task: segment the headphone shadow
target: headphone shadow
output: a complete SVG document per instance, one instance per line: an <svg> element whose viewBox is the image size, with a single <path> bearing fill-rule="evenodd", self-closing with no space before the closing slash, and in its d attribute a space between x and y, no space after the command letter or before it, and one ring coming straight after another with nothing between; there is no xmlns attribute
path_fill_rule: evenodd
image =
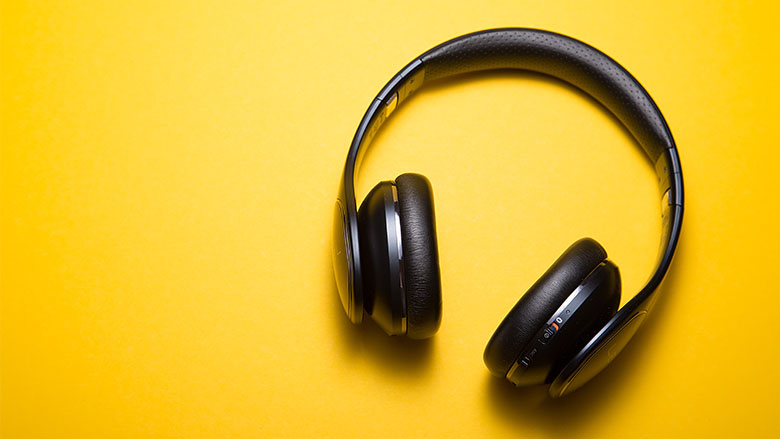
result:
<svg viewBox="0 0 780 439"><path fill-rule="evenodd" d="M665 292L677 289L680 264L686 244L685 235L681 235L676 256L677 263L672 265L659 291L661 295L654 306L655 311L650 315L631 341L611 364L584 386L571 394L559 399L551 399L547 393L547 385L518 389L505 380L494 377L485 371L487 405L491 408L491 413L499 420L513 424L518 430L534 424L559 436L573 436L583 424L594 421L593 415L604 406L604 401L616 398L618 389L630 385L629 375L641 368L649 353L641 348L660 325L667 324L664 311L669 305L671 297ZM388 337L373 321L355 325L345 319L334 280L331 281L332 301L337 329L343 341L343 354L352 357L362 354L386 374L408 377L423 378L430 373L436 337L425 340L411 340L404 337ZM618 127L627 140L637 146L634 151L648 163L654 166L632 134L619 118L598 100L570 83L542 73L509 69L465 73L439 80L422 88L408 98L410 102L446 89L480 81L501 78L532 80L561 87L575 94L596 107ZM392 125L395 118L391 117L379 129L375 137L376 143ZM408 105L399 105L395 112L403 112ZM364 162L370 155L370 147L364 157ZM328 264L332 263L328 253Z"/></svg>
<svg viewBox="0 0 780 439"><path fill-rule="evenodd" d="M493 414L504 421L512 423L518 428L526 427L530 424L536 424L561 436L573 435L584 424L595 419L593 414L605 406L604 402L616 397L618 388L630 386L630 376L647 362L648 351L642 349L642 345L652 338L658 327L667 324L664 317L671 301L668 293L679 289L678 274L681 270L679 264L672 265L662 285L654 309L631 341L608 367L581 388L571 394L558 399L553 399L547 396L547 386L539 386L520 390L504 380L487 375L487 398ZM680 261L684 253L685 241L682 234L677 249L676 260Z"/></svg>
<svg viewBox="0 0 780 439"><path fill-rule="evenodd" d="M342 351L341 355L348 358L359 357L372 363L383 373L390 376L401 376L405 379L414 378L421 379L432 372L431 363L434 356L435 337L423 340L413 340L403 336L388 336L369 316L364 314L362 323L357 325L350 322L345 316L334 278L332 278L330 295L334 318L334 325L339 333L340 347ZM330 248L328 249L327 263L331 264Z"/></svg>

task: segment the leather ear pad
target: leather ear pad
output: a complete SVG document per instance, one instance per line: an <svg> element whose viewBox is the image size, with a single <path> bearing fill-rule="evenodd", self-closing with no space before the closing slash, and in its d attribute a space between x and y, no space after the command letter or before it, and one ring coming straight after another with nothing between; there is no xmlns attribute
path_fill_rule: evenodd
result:
<svg viewBox="0 0 780 439"><path fill-rule="evenodd" d="M494 376L504 377L523 349L537 332L588 274L607 258L606 250L593 239L584 238L571 245L521 298L502 321L486 346L483 358L488 368Z"/></svg>
<svg viewBox="0 0 780 439"><path fill-rule="evenodd" d="M431 337L439 329L441 318L441 288L432 189L429 180L422 175L408 173L398 176L395 181L398 197L399 212L402 242L402 251L404 287L406 293L407 337L419 339Z"/></svg>

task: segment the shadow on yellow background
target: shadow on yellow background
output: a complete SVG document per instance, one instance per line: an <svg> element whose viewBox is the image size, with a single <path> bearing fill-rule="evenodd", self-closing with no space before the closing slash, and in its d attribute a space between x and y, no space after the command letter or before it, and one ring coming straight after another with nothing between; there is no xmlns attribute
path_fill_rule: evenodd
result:
<svg viewBox="0 0 780 439"><path fill-rule="evenodd" d="M552 400L546 394L546 388L537 388L530 390L515 388L502 380L492 378L488 380L488 401L494 411L502 416L504 421L513 424L519 430L530 424L535 424L552 435L576 435L583 423L589 423L598 415L604 415L605 405L609 400L616 398L617 388L631 386L630 377L649 364L646 350L642 351L647 339L657 336L656 329L661 326L672 324L664 313L673 299L672 295L679 294L678 274L683 268L679 262L685 257L685 238L681 238L676 256L678 263L672 267L659 291L661 295L650 317L626 347L607 368L590 382L567 397Z"/></svg>
<svg viewBox="0 0 780 439"><path fill-rule="evenodd" d="M549 399L546 385L519 389L505 380L494 377L484 368L484 402L497 419L512 426L520 431L533 425L540 431L545 431L551 435L575 436L583 424L591 423L605 408L607 401L616 397L616 388L630 385L629 377L648 365L647 352L642 350L646 340L655 336L657 327L671 324L665 311L676 294L680 294L679 274L684 268L680 262L686 257L686 241L683 234L676 256L677 263L673 265L659 291L661 295L651 315L631 342L605 370L586 385L572 394L560 399ZM339 300L334 279L332 286L332 317L338 324L338 342L343 355L348 359L358 356L371 362L376 373L389 375L401 381L422 384L426 376L435 373L430 362L434 354L436 337L424 340L411 340L404 337L388 337L366 314L361 325L350 324ZM327 264L331 261L328 247Z"/></svg>
<svg viewBox="0 0 780 439"><path fill-rule="evenodd" d="M2 62L0 152L0 434L1 438L210 437L713 437L778 436L777 404L780 325L770 315L780 304L776 284L778 196L780 65L776 60L778 5L772 2L524 2L520 1L340 2L1 2ZM433 184L442 275L443 317L440 332L424 343L387 336L368 318L359 327L348 322L336 295L330 256L332 207L347 149L361 116L383 83L414 57L449 38L476 30L504 26L530 26L560 32L594 45L625 66L657 101L678 144L686 188L686 212L678 251L656 307L631 343L604 372L569 397L550 401L544 388L519 389L488 374L481 351L506 312L567 246L586 235L598 240L621 270L624 304L651 270L659 237L658 193L652 169L626 129L597 102L570 86L539 75L505 72L469 75L427 86L394 112L366 156L357 187L359 200L379 181L406 172L422 172Z"/></svg>

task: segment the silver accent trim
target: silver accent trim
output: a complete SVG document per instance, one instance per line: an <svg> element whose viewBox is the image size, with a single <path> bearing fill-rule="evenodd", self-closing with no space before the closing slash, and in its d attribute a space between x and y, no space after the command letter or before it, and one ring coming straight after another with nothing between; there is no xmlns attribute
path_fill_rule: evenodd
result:
<svg viewBox="0 0 780 439"><path fill-rule="evenodd" d="M541 329L550 325L556 320L556 316L560 316L568 307L575 298L580 294L587 284L592 274L605 263L601 262L597 267L593 269L567 297L564 301L553 313L543 326L538 329L534 334L531 341L526 345L515 360L504 378L512 382L515 386L519 386L512 378L514 373L520 366L525 353L533 346L536 341L536 335ZM568 319L561 324L559 331L568 321Z"/></svg>
<svg viewBox="0 0 780 439"><path fill-rule="evenodd" d="M398 198L397 189L395 183L392 183L391 189L394 206L395 216L396 239L399 265L399 283L401 291L402 308L403 312L401 320L401 330L404 335L407 331L406 300L404 268L403 261L403 254L402 237Z"/></svg>

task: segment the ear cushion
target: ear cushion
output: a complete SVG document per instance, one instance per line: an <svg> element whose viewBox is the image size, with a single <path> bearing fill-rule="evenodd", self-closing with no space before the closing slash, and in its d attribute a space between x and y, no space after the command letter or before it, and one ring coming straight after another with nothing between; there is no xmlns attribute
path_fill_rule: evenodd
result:
<svg viewBox="0 0 780 439"><path fill-rule="evenodd" d="M439 329L441 318L441 288L432 189L429 180L422 175L407 173L399 176L395 180L398 198L401 233L404 286L406 297L407 327L407 336L411 338L429 338Z"/></svg>
<svg viewBox="0 0 780 439"><path fill-rule="evenodd" d="M483 358L488 368L493 375L504 377L522 350L531 340L536 333L588 274L607 258L606 250L593 239L584 238L571 245L521 298L502 321L486 346Z"/></svg>

